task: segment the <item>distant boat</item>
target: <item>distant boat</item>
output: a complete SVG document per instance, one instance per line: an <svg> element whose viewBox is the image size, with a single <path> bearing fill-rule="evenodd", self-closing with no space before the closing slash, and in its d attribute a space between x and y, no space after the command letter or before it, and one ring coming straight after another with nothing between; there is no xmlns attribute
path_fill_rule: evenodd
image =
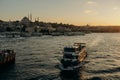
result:
<svg viewBox="0 0 120 80"><path fill-rule="evenodd" d="M79 35L84 36L86 34L83 32L65 32L64 35L67 36L74 36Z"/></svg>
<svg viewBox="0 0 120 80"><path fill-rule="evenodd" d="M64 47L63 55L63 59L61 59L61 65L59 67L61 71L68 71L66 72L71 71L69 72L74 71L80 71L78 70L82 67L82 63L84 59L85 59L87 55L86 48L86 44L84 43L74 43L74 46L70 47Z"/></svg>
<svg viewBox="0 0 120 80"><path fill-rule="evenodd" d="M53 36L57 36L64 35L62 33L58 32L51 32L53 33L49 33Z"/></svg>
<svg viewBox="0 0 120 80"><path fill-rule="evenodd" d="M0 50L0 67L2 67L15 63L15 58L16 52L15 54L14 50L10 50L9 49L5 50Z"/></svg>
<svg viewBox="0 0 120 80"><path fill-rule="evenodd" d="M0 34L0 38L19 38L20 37L20 33L18 32L3 32L1 33Z"/></svg>
<svg viewBox="0 0 120 80"><path fill-rule="evenodd" d="M42 33L35 33L35 32L30 35L32 36L42 36Z"/></svg>

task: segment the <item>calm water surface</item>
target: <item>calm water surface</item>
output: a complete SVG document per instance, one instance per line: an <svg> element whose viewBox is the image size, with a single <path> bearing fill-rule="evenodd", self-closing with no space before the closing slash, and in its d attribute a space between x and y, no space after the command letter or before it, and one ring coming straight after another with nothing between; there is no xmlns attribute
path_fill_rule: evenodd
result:
<svg viewBox="0 0 120 80"><path fill-rule="evenodd" d="M55 37L50 36L34 37L11 39L0 39L0 48L10 48L15 49L16 53L17 53L16 58L16 64L7 68L5 69L7 70L1 70L0 73L0 80L120 80L120 33L94 33L90 34L86 34L85 36L53 36ZM88 56L85 61L85 63L81 71L76 75L69 77L71 78L67 77L61 76L60 71L57 67L60 63L60 59L62 58L62 50L64 46L69 45L73 45L74 42L85 42L87 45Z"/></svg>

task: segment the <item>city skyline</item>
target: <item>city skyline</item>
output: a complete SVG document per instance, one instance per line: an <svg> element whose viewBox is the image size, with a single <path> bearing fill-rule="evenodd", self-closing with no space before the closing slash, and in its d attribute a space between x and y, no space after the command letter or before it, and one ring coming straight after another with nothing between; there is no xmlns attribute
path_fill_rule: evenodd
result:
<svg viewBox="0 0 120 80"><path fill-rule="evenodd" d="M104 0L106 1L100 0L65 0L33 0L1 0L0 3L0 20L3 20L8 21L9 19L12 20L21 20L24 16L28 16L28 14L32 13L32 18L33 22L38 16L40 21L50 22L54 22L61 23L61 22L66 24L83 25L87 25L85 24L94 25L120 25L120 1L118 0Z"/></svg>

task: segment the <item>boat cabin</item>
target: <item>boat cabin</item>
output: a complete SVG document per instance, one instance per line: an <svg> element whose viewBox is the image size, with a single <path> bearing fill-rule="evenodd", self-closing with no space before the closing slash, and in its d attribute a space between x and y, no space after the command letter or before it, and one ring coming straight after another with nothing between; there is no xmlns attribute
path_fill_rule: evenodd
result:
<svg viewBox="0 0 120 80"><path fill-rule="evenodd" d="M75 52L75 54L78 50L79 52L79 47L75 46L73 47L66 47L64 48L64 52Z"/></svg>

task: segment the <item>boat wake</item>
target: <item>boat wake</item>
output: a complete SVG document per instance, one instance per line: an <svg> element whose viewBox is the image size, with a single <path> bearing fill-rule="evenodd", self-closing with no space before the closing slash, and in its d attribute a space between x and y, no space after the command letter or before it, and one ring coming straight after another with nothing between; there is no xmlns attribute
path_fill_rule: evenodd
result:
<svg viewBox="0 0 120 80"><path fill-rule="evenodd" d="M98 45L103 39L103 36L98 36L94 39L93 40L90 44L89 47L93 47Z"/></svg>

